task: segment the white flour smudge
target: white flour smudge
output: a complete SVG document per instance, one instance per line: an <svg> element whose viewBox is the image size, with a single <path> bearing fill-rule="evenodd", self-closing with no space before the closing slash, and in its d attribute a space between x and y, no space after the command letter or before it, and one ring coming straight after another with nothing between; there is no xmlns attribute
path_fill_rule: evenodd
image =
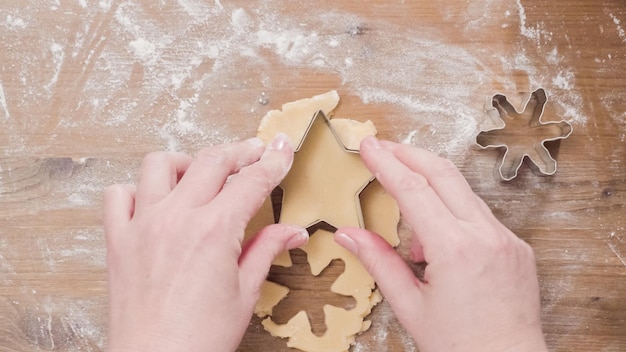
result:
<svg viewBox="0 0 626 352"><path fill-rule="evenodd" d="M15 270L13 266L10 261L5 258L6 253L5 252L10 250L8 242L5 238L0 238L0 282L6 285L13 285L13 282L8 276L12 274L15 274Z"/></svg>
<svg viewBox="0 0 626 352"><path fill-rule="evenodd" d="M104 347L106 338L103 329L93 323L94 317L98 316L98 309L102 303L97 299L92 300L59 298L54 298L48 295L39 297L36 290L32 290L32 296L37 302L33 310L29 312L25 319L25 333L32 344L47 350L54 350L59 348L70 351L101 351ZM15 300L14 305L19 306L20 302Z"/></svg>
<svg viewBox="0 0 626 352"><path fill-rule="evenodd" d="M11 16L13 15L7 15L5 22L3 23L6 28L11 31L21 30L27 27L27 23L21 18L17 17L18 18Z"/></svg>
<svg viewBox="0 0 626 352"><path fill-rule="evenodd" d="M0 83L0 108L1 106L3 110L7 119L10 118L9 108L8 107L6 98L3 86L1 80Z"/></svg>
<svg viewBox="0 0 626 352"><path fill-rule="evenodd" d="M540 36L540 32L538 29L527 26L525 9L521 3L521 0L515 0L518 7L519 19L519 23L520 33L524 36L528 38L537 40Z"/></svg>
<svg viewBox="0 0 626 352"><path fill-rule="evenodd" d="M156 51L156 47L153 43L148 41L143 38L139 38L128 43L131 50L137 58L146 64L153 64L157 59Z"/></svg>
<svg viewBox="0 0 626 352"><path fill-rule="evenodd" d="M232 11L231 19L231 23L233 26L237 34L242 34L248 31L253 25L253 21L244 8L238 8Z"/></svg>
<svg viewBox="0 0 626 352"><path fill-rule="evenodd" d="M616 245L612 243L609 243L608 246L618 259L626 266L626 256L622 255L617 249Z"/></svg>
<svg viewBox="0 0 626 352"><path fill-rule="evenodd" d="M619 37L622 41L626 42L626 32L622 26L621 25L621 20L616 17L613 13L609 13L609 16L612 20L616 27L616 30Z"/></svg>
<svg viewBox="0 0 626 352"><path fill-rule="evenodd" d="M45 89L50 92L57 82L65 58L64 48L58 43L53 43L50 47L50 51L52 54L52 62L54 66L53 75L49 83L44 86Z"/></svg>
<svg viewBox="0 0 626 352"><path fill-rule="evenodd" d="M619 248L617 243L621 243L623 240L623 236L615 234L617 233L612 231L609 235L609 239L607 244L609 248L618 259L625 267L626 265L626 253L622 253L621 249ZM620 247L624 247L626 246L622 246Z"/></svg>

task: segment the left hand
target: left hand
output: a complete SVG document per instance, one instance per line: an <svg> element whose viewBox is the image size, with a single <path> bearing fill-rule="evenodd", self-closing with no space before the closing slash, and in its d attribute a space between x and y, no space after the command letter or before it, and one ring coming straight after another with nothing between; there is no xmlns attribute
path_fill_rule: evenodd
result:
<svg viewBox="0 0 626 352"><path fill-rule="evenodd" d="M303 228L285 225L270 225L264 229L242 249L242 243L245 227L261 206L264 200L286 175L293 161L293 149L284 135L279 135L266 149L259 139L207 148L200 151L194 160L182 153L150 153L143 162L137 187L114 185L105 191L104 224L107 242L107 258L109 286L109 330L108 351L235 351L249 323L262 284L276 255L285 250L303 245L309 237Z"/></svg>

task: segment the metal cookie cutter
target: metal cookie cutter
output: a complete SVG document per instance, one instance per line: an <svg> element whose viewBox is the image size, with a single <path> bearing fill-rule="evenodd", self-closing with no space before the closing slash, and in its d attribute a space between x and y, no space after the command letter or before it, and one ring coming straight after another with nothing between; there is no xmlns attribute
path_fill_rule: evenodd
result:
<svg viewBox="0 0 626 352"><path fill-rule="evenodd" d="M334 231L341 226L352 226L364 228L364 222L359 195L374 178L362 161L357 150L346 147L325 114L320 110L313 117L297 147L292 168L281 184L271 194L277 222L297 224L308 229L312 232L320 223L322 228ZM327 154L322 153L323 148L328 148ZM334 183L339 185L333 190Z"/></svg>
<svg viewBox="0 0 626 352"><path fill-rule="evenodd" d="M546 142L564 139L570 136L573 130L572 125L567 121L549 122L542 123L541 119L547 99L546 92L542 87L532 92L522 112L518 112L503 94L497 94L492 97L490 106L486 111L494 121L503 126L492 129L481 131L476 138L476 143L482 148L504 148L505 152L499 169L499 173L502 179L508 181L516 177L524 159L527 156L543 175L553 175L556 171L557 163L544 144Z"/></svg>

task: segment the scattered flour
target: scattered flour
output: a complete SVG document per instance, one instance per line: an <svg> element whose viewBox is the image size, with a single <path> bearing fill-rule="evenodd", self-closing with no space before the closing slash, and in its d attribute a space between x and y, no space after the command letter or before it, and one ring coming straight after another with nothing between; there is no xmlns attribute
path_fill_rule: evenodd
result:
<svg viewBox="0 0 626 352"><path fill-rule="evenodd" d="M105 336L102 328L93 323L94 318L99 314L99 309L102 305L101 299L87 300L83 299L55 298L48 296L39 296L35 290L32 295L37 303L33 310L26 313L25 331L30 342L34 345L46 350L58 350L95 352L103 350L105 343ZM19 306L21 302L17 301L13 305Z"/></svg>
<svg viewBox="0 0 626 352"><path fill-rule="evenodd" d="M438 140L430 149L450 155L460 155L472 144L473 136L485 117L481 107L484 97L506 88L513 92L542 86L549 91L551 100L559 105L559 112L571 122L584 124L583 101L575 90L574 74L568 65L567 54L558 54L555 49L541 57L539 49L525 48L522 42L515 52L499 51L487 53L476 49L471 43L463 46L434 27L417 23L405 28L381 19L366 19L341 10L330 11L311 6L290 16L281 16L287 5L276 1L249 3L246 8L194 0L179 0L175 2L156 2L147 7L129 0L114 4L110 1L98 1L96 5L82 0L78 5L86 12L86 25L78 28L75 42L61 42L52 37L41 39L54 43L50 49L51 79L43 86L52 92L66 61L65 46L72 46L71 58L76 60L85 55L85 83L76 102L66 107L87 114L90 125L119 128L150 138L159 138L167 149L184 149L191 145L209 144L242 138L226 121L230 113L246 114L257 119L266 110L257 104L259 91L250 91L239 104L232 105L232 112L211 110L211 106L223 99L228 92L212 92L211 87L242 89L280 86L281 77L267 75L271 60L277 59L285 66L295 68L280 74L293 77L304 68L336 75L345 87L360 97L364 103L389 105L391 109L388 118L397 126L388 137L403 140L407 133L429 124L438 130L437 136L456 135L454 141ZM519 34L525 38L549 43L549 32L529 25L526 12L520 0L493 1L485 0L459 9L443 4L434 5L452 19L462 15L467 24L460 34L479 38L481 26L514 22L513 12L519 14ZM526 72L533 87L517 87L514 76L500 76L495 73L503 71ZM113 20L97 32L89 21L109 12ZM168 20L156 18L146 11L158 11L167 8ZM34 79L26 77L25 87L36 87ZM139 80L140 86L128 87L130 79ZM14 107L1 105L6 114ZM202 118L210 113L214 120ZM72 124L59 122L66 127Z"/></svg>
<svg viewBox="0 0 626 352"><path fill-rule="evenodd" d="M147 64L152 64L156 61L157 57L155 51L156 53L156 45L148 41L143 38L139 38L130 42L129 45L130 48L133 53L138 59Z"/></svg>
<svg viewBox="0 0 626 352"><path fill-rule="evenodd" d="M8 119L10 118L10 115L8 106L4 90L1 80L0 82L0 106L2 109L5 115L5 118Z"/></svg>
<svg viewBox="0 0 626 352"><path fill-rule="evenodd" d="M13 281L9 277L10 274L15 274L15 270L13 266L7 258L5 258L6 252L10 250L8 241L4 238L0 238L0 282L6 286L13 285Z"/></svg>
<svg viewBox="0 0 626 352"><path fill-rule="evenodd" d="M610 249L621 262L625 267L626 265L626 255L625 255L618 251L616 245L612 243L609 243L608 246Z"/></svg>
<svg viewBox="0 0 626 352"><path fill-rule="evenodd" d="M622 227L620 235L614 231L610 233L608 238L607 245L620 262L626 267L626 241L623 233L624 229Z"/></svg>
<svg viewBox="0 0 626 352"><path fill-rule="evenodd" d="M98 5L102 11L107 12L111 9L112 1L113 0L100 0L99 2L98 0Z"/></svg>
<svg viewBox="0 0 626 352"><path fill-rule="evenodd" d="M253 26L253 21L244 8L238 8L232 11L231 22L237 34L242 34L247 32Z"/></svg>
<svg viewBox="0 0 626 352"><path fill-rule="evenodd" d="M612 20L616 27L616 30L619 37L622 41L626 42L626 32L622 26L621 25L621 20L616 17L613 13L609 13L609 16Z"/></svg>
<svg viewBox="0 0 626 352"><path fill-rule="evenodd" d="M65 57L64 49L61 45L57 43L53 43L50 47L50 51L52 55L52 63L54 67L53 71L53 75L49 83L45 85L45 89L50 92L57 83L60 72L61 74L61 69L63 65Z"/></svg>
<svg viewBox="0 0 626 352"><path fill-rule="evenodd" d="M570 86L574 80L574 76L573 72L563 70L565 71L560 71L557 76L553 78L552 82L554 86L560 89L564 90L568 90L574 87Z"/></svg>
<svg viewBox="0 0 626 352"><path fill-rule="evenodd" d="M21 18L15 18L11 15L7 15L5 22L3 23L6 28L11 31L22 30L27 27L27 23Z"/></svg>
<svg viewBox="0 0 626 352"><path fill-rule="evenodd" d="M515 0L518 7L519 19L519 23L520 33L524 36L530 39L535 39L535 40L539 39L540 32L537 28L528 27L526 21L526 14L525 9L522 4L520 0Z"/></svg>

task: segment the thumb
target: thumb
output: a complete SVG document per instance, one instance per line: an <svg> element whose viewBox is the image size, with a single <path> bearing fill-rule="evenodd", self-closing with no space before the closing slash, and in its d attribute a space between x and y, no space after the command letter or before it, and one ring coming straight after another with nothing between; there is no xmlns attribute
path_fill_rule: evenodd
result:
<svg viewBox="0 0 626 352"><path fill-rule="evenodd" d="M420 292L419 288L421 284L413 272L404 261L389 244L378 234L359 228L339 228L335 234L335 241L358 257L370 275L374 278L383 294L397 315L413 315L416 305L415 301Z"/></svg>
<svg viewBox="0 0 626 352"><path fill-rule="evenodd" d="M308 240L309 236L307 230L298 226L279 224L274 224L265 227L261 230L245 245L239 258L240 280L240 284L245 293L255 293L259 291L261 285L266 278L272 263L277 256L283 251L288 250L304 245Z"/></svg>

